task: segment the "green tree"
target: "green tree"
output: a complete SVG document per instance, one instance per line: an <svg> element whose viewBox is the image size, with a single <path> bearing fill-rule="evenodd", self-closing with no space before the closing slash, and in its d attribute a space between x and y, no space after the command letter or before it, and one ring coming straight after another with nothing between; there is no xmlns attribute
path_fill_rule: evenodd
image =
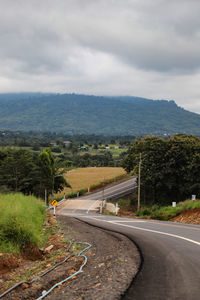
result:
<svg viewBox="0 0 200 300"><path fill-rule="evenodd" d="M199 194L200 186L199 174L200 172L200 138L186 135L176 135L167 140L151 136L136 139L132 146L128 150L127 155L123 161L123 166L127 172L133 172L137 177L138 171L139 155L142 154L141 179L142 202L152 204L152 203L167 204L173 201L179 201L184 200L192 195L190 193Z"/></svg>
<svg viewBox="0 0 200 300"><path fill-rule="evenodd" d="M53 156L50 148L45 148L40 154L38 158L39 173L40 175L39 193L40 195L44 195L46 189L48 197L52 193L56 192L61 191L63 190L65 186L70 187L65 178L64 179L64 175L65 169L61 172L59 172L59 168L55 168L55 160Z"/></svg>
<svg viewBox="0 0 200 300"><path fill-rule="evenodd" d="M36 183L37 185L37 173L38 169L35 163L35 157L33 153L27 150L19 149L20 150L6 149L5 151L1 152L0 157L0 185L7 186L9 190L19 192L23 192L24 194L28 194L33 192L33 188Z"/></svg>

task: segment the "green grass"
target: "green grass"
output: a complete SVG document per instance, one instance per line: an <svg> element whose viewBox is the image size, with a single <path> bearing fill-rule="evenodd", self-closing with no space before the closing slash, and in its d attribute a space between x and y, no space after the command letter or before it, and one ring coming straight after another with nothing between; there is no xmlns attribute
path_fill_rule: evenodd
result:
<svg viewBox="0 0 200 300"><path fill-rule="evenodd" d="M45 219L46 211L44 207L42 202L38 199L32 196L25 196L16 192L15 194L0 194L0 207L1 211L0 224L0 252L7 253L5 252L15 253L19 253L21 248L26 245L31 243L37 246L41 246L45 238L43 232L43 223Z"/></svg>
<svg viewBox="0 0 200 300"><path fill-rule="evenodd" d="M139 217L145 218L149 218L161 220L168 220L178 215L182 212L186 210L198 208L200 208L200 201L198 200L194 201L190 200L185 200L187 201L179 202L176 207L168 206L161 207L157 205L153 205L152 207L144 207L138 212L135 214Z"/></svg>

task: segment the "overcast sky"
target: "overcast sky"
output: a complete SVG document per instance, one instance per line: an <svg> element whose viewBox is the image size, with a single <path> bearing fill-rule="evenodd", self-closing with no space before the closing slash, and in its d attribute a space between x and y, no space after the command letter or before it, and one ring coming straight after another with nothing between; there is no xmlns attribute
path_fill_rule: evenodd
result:
<svg viewBox="0 0 200 300"><path fill-rule="evenodd" d="M174 99L178 105L200 114L200 0L43 0L0 0L0 92L10 92L33 91L69 93L73 92L100 95L128 95L145 97L155 99Z"/></svg>

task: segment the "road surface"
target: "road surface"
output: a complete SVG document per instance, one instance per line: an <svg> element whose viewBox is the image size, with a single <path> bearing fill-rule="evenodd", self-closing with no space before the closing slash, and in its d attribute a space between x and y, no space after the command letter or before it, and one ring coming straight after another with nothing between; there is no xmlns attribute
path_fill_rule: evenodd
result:
<svg viewBox="0 0 200 300"><path fill-rule="evenodd" d="M87 195L80 197L71 199L67 199L62 205L62 211L67 210L67 212L76 213L80 213L87 212L85 213L93 212L97 212L99 209L99 207L102 202L102 200L106 199L106 200L118 198L128 194L134 191L137 187L136 180L135 178L130 178L132 179L129 179L113 185L104 189L102 189L96 192L87 194Z"/></svg>
<svg viewBox="0 0 200 300"><path fill-rule="evenodd" d="M135 219L100 215L90 213L90 214L75 212L73 216L92 225L119 232L126 235L135 242L141 251L142 261L140 270L123 299L127 300L131 299L140 300L150 299L167 300L179 299L184 300L196 300L200 299L200 227L197 225L190 225L177 223ZM59 211L63 215L73 215L69 212L65 209Z"/></svg>

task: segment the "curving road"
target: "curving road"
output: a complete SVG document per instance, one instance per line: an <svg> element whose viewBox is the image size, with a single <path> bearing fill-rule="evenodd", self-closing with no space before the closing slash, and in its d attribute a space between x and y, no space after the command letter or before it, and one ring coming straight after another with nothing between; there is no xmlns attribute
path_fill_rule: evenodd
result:
<svg viewBox="0 0 200 300"><path fill-rule="evenodd" d="M141 268L137 276L129 289L122 299L130 299L143 300L147 299L170 300L177 299L186 300L196 300L200 299L200 227L197 225L191 225L158 221L134 219L100 215L95 214L75 213L74 217L93 225L125 234L137 244L141 252L142 258ZM59 212L63 215L71 214L65 208Z"/></svg>
<svg viewBox="0 0 200 300"><path fill-rule="evenodd" d="M137 186L135 178L130 178L130 179L114 184L113 185L106 188L93 193L90 193L84 196L75 198L73 199L68 199L62 203L62 211L67 211L67 213L71 212L72 214L75 213L82 213L97 212L101 203L103 199L107 200L112 199L119 198L125 195L129 194L135 190Z"/></svg>

